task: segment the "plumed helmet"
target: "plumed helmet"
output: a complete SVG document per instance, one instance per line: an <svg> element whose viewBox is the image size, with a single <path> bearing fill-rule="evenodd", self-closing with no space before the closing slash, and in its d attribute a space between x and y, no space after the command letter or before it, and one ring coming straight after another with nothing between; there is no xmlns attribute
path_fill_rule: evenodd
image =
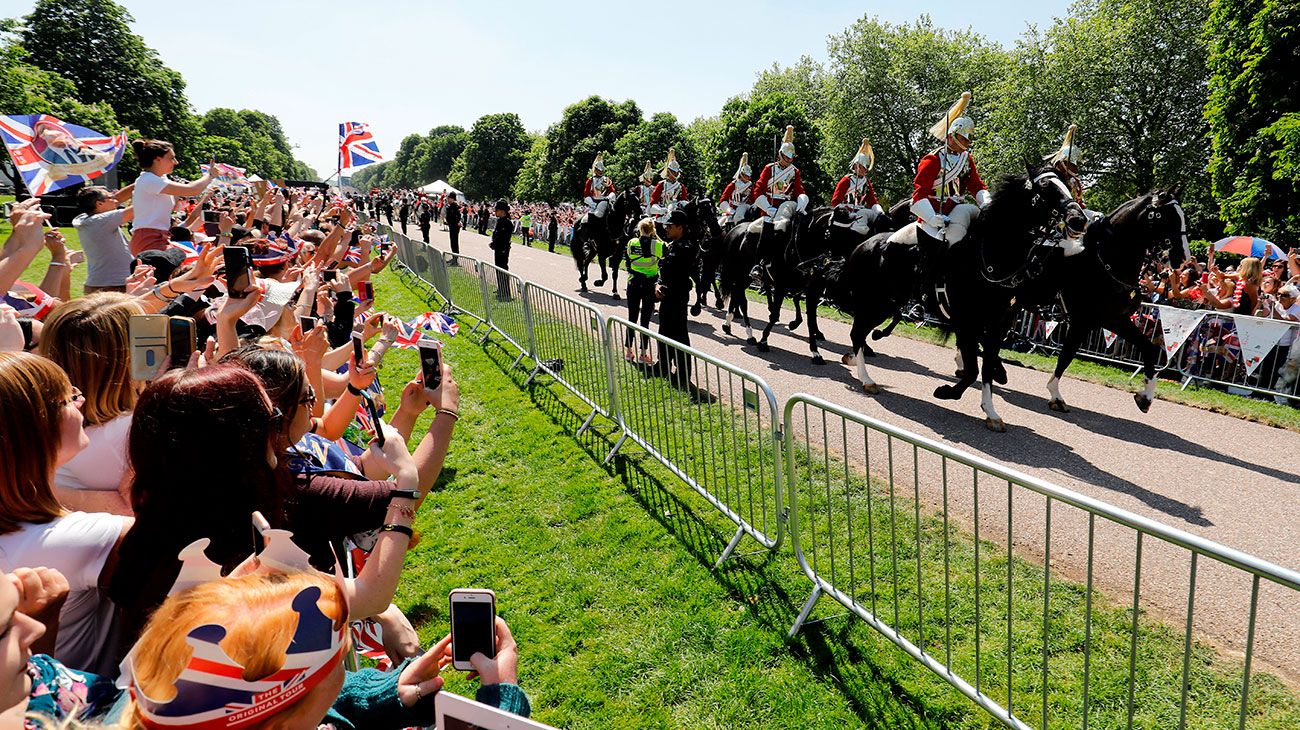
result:
<svg viewBox="0 0 1300 730"><path fill-rule="evenodd" d="M1068 129L1062 141L1061 147L1054 153L1043 158L1054 165L1063 161L1068 162L1069 164L1077 166L1081 160L1082 153L1080 148L1074 141L1077 130L1077 125L1072 124Z"/></svg>
<svg viewBox="0 0 1300 730"><path fill-rule="evenodd" d="M640 180L648 183L653 181L655 172L651 163L647 161L644 169L640 176Z"/></svg>
<svg viewBox="0 0 1300 730"><path fill-rule="evenodd" d="M851 161L851 167L856 164L860 165L870 172L874 167L874 152L868 138L863 138L859 150Z"/></svg>
<svg viewBox="0 0 1300 730"><path fill-rule="evenodd" d="M748 177L752 176L753 172L748 160L748 152L742 154L738 169L733 177L738 180L743 175Z"/></svg>
<svg viewBox="0 0 1300 730"><path fill-rule="evenodd" d="M782 143L780 147L780 154L792 159L795 157L794 136L794 126L788 125L785 131Z"/></svg>
<svg viewBox="0 0 1300 730"><path fill-rule="evenodd" d="M671 171L680 175L682 169L676 158L675 152L675 148L670 148L668 152L667 162L666 162L663 173L666 177L667 172Z"/></svg>
<svg viewBox="0 0 1300 730"><path fill-rule="evenodd" d="M602 174L605 170L605 165L603 161L603 152L598 152L598 153L592 165L591 173L596 174Z"/></svg>
<svg viewBox="0 0 1300 730"><path fill-rule="evenodd" d="M961 96L944 115L930 130L930 134L940 141L945 141L949 135L959 135L968 139L973 135L974 127L973 119L963 114L970 103L971 92L963 92Z"/></svg>

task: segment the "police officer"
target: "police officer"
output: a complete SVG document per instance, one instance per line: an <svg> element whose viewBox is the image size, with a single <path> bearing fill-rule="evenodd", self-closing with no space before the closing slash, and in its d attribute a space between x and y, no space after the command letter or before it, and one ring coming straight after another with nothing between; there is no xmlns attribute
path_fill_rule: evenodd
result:
<svg viewBox="0 0 1300 730"><path fill-rule="evenodd" d="M687 322L689 299L692 286L691 278L696 269L699 251L698 243L686 238L687 213L678 209L670 212L665 225L665 234L668 240L668 247L659 267L659 283L655 295L661 300L659 318L660 322L659 335L686 345L690 344ZM681 388L689 388L690 359L683 351L661 345L658 367L659 373L668 376L674 385Z"/></svg>
<svg viewBox="0 0 1300 730"><path fill-rule="evenodd" d="M503 272L508 271L510 248L512 244L513 224L510 218L510 206L506 200L502 199L496 202L494 208L495 222L489 246L494 252L494 265L502 271L498 273L498 287L496 297L498 301L505 301L511 298L508 278Z"/></svg>
<svg viewBox="0 0 1300 730"><path fill-rule="evenodd" d="M628 320L648 329L655 308L656 294L656 283L659 276L659 264L665 253L665 244L657 237L654 218L646 217L638 223L638 237L627 241L627 255L629 275L627 286ZM649 338L643 334L640 339L640 362L648 365L653 363L649 350ZM625 336L625 360L632 361L637 359L633 347L634 333L630 329Z"/></svg>

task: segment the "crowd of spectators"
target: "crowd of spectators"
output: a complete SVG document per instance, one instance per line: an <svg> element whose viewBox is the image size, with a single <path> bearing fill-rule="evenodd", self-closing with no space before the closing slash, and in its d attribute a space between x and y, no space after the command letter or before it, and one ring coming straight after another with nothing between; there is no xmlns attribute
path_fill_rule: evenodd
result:
<svg viewBox="0 0 1300 730"><path fill-rule="evenodd" d="M458 422L459 386L444 357L439 385L429 388L418 371L397 393L385 393L376 376L404 324L374 307L372 278L386 267L396 250L359 217L352 203L323 190L217 186L212 172L191 183L170 179L177 157L167 142L141 139L134 144L141 177L123 190L82 189L77 221L89 275L83 296L71 296L69 269L82 262L34 198L13 205L0 267L0 414L0 672L11 678L1 688L0 727L152 727L151 713L166 715L212 701L191 675L206 628L221 627L220 647L264 716L250 727L396 728L429 725L451 652L449 635L422 653L417 635L392 600L426 495L438 479ZM389 670L344 671L343 650L317 661L305 690L285 698L254 689L298 668L286 658L298 647L348 641L340 626L363 623L379 628ZM516 648L508 626L497 619L497 657L473 656L480 701L526 716L529 702L518 686ZM146 379L131 331L137 316L158 314L193 320L194 352L171 355ZM247 247L254 265L247 286L233 292L224 268L225 248ZM39 285L18 281L43 247L52 258ZM367 418L363 402L397 404L385 418ZM433 412L425 433L413 434L419 415Z"/></svg>
<svg viewBox="0 0 1300 730"><path fill-rule="evenodd" d="M472 201L451 193L429 194L418 190L385 188L354 196L355 200L367 210L373 219L386 221L390 227L397 227L408 236L408 225L418 225L427 244L430 222L438 222L444 230L467 228L475 229L483 236L495 229L497 218L494 214L495 201ZM507 219L512 227L513 235L519 236L527 246L534 240L546 244L552 253L557 245L568 246L572 243L574 223L583 211L568 203L550 204L507 201L509 208ZM445 217L453 209L459 221L453 226Z"/></svg>

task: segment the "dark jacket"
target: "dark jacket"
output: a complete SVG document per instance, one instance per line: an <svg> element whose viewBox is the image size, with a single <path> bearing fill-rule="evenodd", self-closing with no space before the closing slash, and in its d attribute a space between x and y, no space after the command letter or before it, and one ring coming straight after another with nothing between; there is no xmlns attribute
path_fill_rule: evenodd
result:
<svg viewBox="0 0 1300 730"><path fill-rule="evenodd" d="M494 250L505 250L509 248L511 244L511 238L513 234L513 223L507 215L500 218L496 218L491 237L491 242L490 247Z"/></svg>
<svg viewBox="0 0 1300 730"><path fill-rule="evenodd" d="M669 243L667 252L660 263L659 282L670 292L688 292L691 286L691 279L696 267L699 248L697 243L684 237L677 241Z"/></svg>
<svg viewBox="0 0 1300 730"><path fill-rule="evenodd" d="M461 218L460 209L458 205L454 203L449 203L445 212L445 222L450 227L459 228L461 224Z"/></svg>

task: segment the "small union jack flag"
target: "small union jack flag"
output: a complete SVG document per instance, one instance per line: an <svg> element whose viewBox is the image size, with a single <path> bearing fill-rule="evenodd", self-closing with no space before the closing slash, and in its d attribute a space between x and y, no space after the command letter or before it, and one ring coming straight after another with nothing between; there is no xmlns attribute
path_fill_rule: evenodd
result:
<svg viewBox="0 0 1300 730"><path fill-rule="evenodd" d="M185 255L184 264L193 264L197 262L203 249L202 245L192 241L179 241L173 240L168 242L170 248L182 251Z"/></svg>
<svg viewBox="0 0 1300 730"><path fill-rule="evenodd" d="M408 323L398 320L397 325L399 332L394 342L394 346L403 349L416 349L422 336L415 322Z"/></svg>
<svg viewBox="0 0 1300 730"><path fill-rule="evenodd" d="M100 177L119 162L127 142L126 131L111 137L78 125L68 124L57 118L46 114L0 115L0 135L28 190L36 197Z"/></svg>
<svg viewBox="0 0 1300 730"><path fill-rule="evenodd" d="M16 310L18 317L27 317L38 320L42 320L60 303L58 299L50 295L38 287L28 283L19 281L14 284L15 289L11 290L3 295L2 301Z"/></svg>
<svg viewBox="0 0 1300 730"><path fill-rule="evenodd" d="M450 316L442 312L425 312L411 321L412 325L428 331L435 331L455 337L459 330L459 324Z"/></svg>
<svg viewBox="0 0 1300 730"><path fill-rule="evenodd" d="M379 162L384 159L378 149L375 141L368 128L368 124L357 122L345 122L339 124L339 169L344 170Z"/></svg>
<svg viewBox="0 0 1300 730"><path fill-rule="evenodd" d="M361 249L358 247L354 246L349 248L344 257L344 261L356 265L360 265L363 259Z"/></svg>

